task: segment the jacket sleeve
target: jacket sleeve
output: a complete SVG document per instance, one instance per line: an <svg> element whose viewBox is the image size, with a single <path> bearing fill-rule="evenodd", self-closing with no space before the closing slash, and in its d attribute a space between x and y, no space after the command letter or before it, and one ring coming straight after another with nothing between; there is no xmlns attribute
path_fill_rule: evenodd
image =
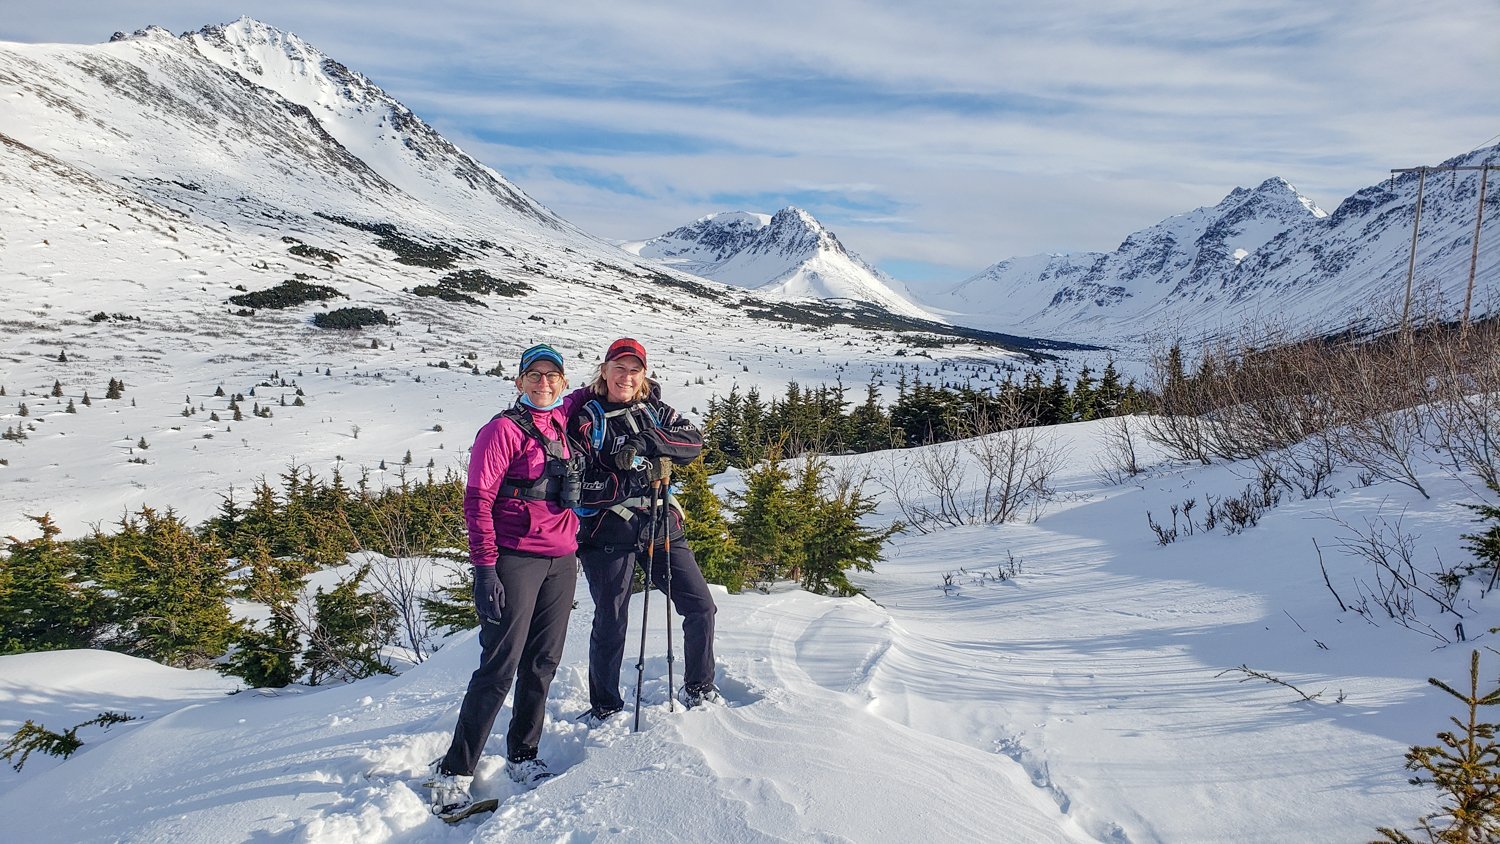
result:
<svg viewBox="0 0 1500 844"><path fill-rule="evenodd" d="M501 484L513 460L520 450L523 435L513 422L503 418L491 421L480 430L471 451L464 500L464 514L467 531L470 561L474 566L494 566L498 558L493 508Z"/></svg>
<svg viewBox="0 0 1500 844"><path fill-rule="evenodd" d="M680 466L690 463L698 457L703 447L703 436L696 427L664 402L652 401L652 408L656 414L660 426L641 433L647 442L647 451L656 456L667 457Z"/></svg>

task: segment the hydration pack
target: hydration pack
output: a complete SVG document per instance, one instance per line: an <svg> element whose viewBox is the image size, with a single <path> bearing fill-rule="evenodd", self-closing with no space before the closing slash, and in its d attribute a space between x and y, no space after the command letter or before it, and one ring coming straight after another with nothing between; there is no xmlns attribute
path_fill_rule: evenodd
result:
<svg viewBox="0 0 1500 844"><path fill-rule="evenodd" d="M623 417L626 424L632 433L639 433L645 428L654 429L660 427L660 421L649 402L639 402L621 407L611 411L605 411L599 400L595 399L585 403L583 410L589 416L590 424L589 436L593 450L597 453L602 453L607 433L609 418ZM645 418L638 419L638 415Z"/></svg>

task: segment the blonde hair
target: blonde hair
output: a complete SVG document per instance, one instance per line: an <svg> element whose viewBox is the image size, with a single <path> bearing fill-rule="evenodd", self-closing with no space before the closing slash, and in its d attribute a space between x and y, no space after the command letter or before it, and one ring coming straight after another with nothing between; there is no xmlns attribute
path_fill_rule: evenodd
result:
<svg viewBox="0 0 1500 844"><path fill-rule="evenodd" d="M608 386L604 372L609 361L604 361L599 364L596 375L589 387L594 394L602 398L608 398ZM641 383L632 397L629 401L634 402L643 400L649 396L652 384L652 380L648 376L641 379Z"/></svg>

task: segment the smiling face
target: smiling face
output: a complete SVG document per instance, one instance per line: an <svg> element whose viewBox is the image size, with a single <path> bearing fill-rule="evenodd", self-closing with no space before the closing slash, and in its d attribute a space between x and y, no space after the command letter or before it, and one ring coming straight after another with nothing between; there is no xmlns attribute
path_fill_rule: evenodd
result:
<svg viewBox="0 0 1500 844"><path fill-rule="evenodd" d="M603 375L607 389L607 399L612 402L626 403L636 399L646 377L644 366L639 358L633 355L622 355L603 364Z"/></svg>
<svg viewBox="0 0 1500 844"><path fill-rule="evenodd" d="M538 407L548 407L557 401L567 387L567 383L562 370L551 361L541 360L536 362L516 379L517 389L528 398L532 405Z"/></svg>

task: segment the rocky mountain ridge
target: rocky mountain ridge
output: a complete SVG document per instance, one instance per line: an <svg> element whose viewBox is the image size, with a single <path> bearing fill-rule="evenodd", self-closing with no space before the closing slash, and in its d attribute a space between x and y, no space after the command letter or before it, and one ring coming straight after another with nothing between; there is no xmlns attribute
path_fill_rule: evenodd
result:
<svg viewBox="0 0 1500 844"><path fill-rule="evenodd" d="M1403 309L1419 175L1406 172L1355 193L1329 215L1282 178L1270 178L1254 189L1237 188L1216 205L1178 215L1128 236L1115 251L1017 257L993 265L928 302L955 321L1003 331L1072 337L1108 343L1201 337L1238 331L1247 324L1271 324L1296 331L1374 330L1391 323ZM1422 307L1453 319L1465 298L1481 172L1440 169L1500 163L1499 146L1474 150L1436 165L1424 193L1414 284L1423 299ZM1500 273L1499 191L1487 191L1478 265L1480 313L1494 312L1495 282Z"/></svg>

